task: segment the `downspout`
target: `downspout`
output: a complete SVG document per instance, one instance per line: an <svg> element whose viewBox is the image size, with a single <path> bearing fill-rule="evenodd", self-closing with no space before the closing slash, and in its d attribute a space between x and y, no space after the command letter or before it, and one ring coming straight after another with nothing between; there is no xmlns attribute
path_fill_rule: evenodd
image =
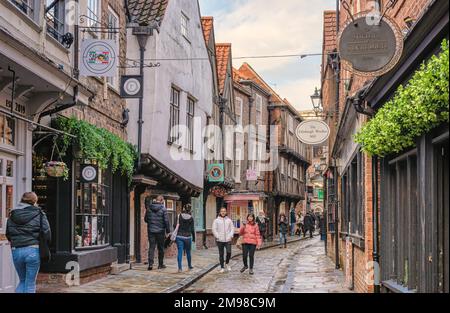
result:
<svg viewBox="0 0 450 313"><path fill-rule="evenodd" d="M372 212L373 234L373 253L374 275L374 293L380 293L380 280L379 251L379 235L378 237L379 229L379 223L378 190L378 157L373 155L372 160L372 204L373 208Z"/></svg>
<svg viewBox="0 0 450 313"><path fill-rule="evenodd" d="M335 207L335 265L336 269L340 269L339 254L339 211L338 206L339 208L338 191L338 178L337 173L338 175L336 164L336 160L334 157L334 176L335 184L334 182L335 194L335 198L334 200L335 204L334 209ZM339 113L340 91L340 59L338 54L337 58L336 79L336 103L335 108L336 114L336 123L339 124ZM336 35L339 34L340 28L340 1L336 0L336 28L337 30Z"/></svg>

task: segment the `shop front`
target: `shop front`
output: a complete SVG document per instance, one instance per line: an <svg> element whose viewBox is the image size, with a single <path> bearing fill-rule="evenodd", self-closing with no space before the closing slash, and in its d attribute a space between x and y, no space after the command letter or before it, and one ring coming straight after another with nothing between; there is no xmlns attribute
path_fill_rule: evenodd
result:
<svg viewBox="0 0 450 313"><path fill-rule="evenodd" d="M224 197L224 200L227 205L229 216L232 220L235 227L235 232L238 233L240 228L247 219L248 214L255 214L255 216L258 216L259 212L265 212L266 210L265 198L266 198L264 194L257 193L253 194L235 194L231 193L231 194Z"/></svg>

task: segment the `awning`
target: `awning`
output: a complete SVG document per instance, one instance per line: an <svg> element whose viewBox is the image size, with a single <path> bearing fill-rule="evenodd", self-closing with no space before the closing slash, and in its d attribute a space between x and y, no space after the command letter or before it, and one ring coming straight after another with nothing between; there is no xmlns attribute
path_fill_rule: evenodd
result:
<svg viewBox="0 0 450 313"><path fill-rule="evenodd" d="M243 201L256 201L260 200L264 198L264 195L260 194L232 194L224 197L224 201L226 202Z"/></svg>

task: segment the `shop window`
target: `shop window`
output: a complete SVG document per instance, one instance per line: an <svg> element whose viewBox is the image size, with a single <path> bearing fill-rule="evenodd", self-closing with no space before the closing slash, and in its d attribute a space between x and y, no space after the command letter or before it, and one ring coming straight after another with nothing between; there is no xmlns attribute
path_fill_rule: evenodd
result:
<svg viewBox="0 0 450 313"><path fill-rule="evenodd" d="M169 220L173 225L175 224L175 220L176 210L175 201L173 200L166 200L166 207L168 215Z"/></svg>
<svg viewBox="0 0 450 313"><path fill-rule="evenodd" d="M82 248L96 246L101 246L109 244L110 202L110 182L111 178L108 171L98 170L98 183L85 183L81 182L81 166L82 162L87 162L83 164L95 164L95 162L91 162L76 160L75 165L76 202L75 213L75 248Z"/></svg>
<svg viewBox="0 0 450 313"><path fill-rule="evenodd" d="M0 143L13 146L15 145L15 120L4 115L5 114L0 114Z"/></svg>
<svg viewBox="0 0 450 313"><path fill-rule="evenodd" d="M241 226L243 221L245 221L247 217L248 211L248 202L236 202L229 205L229 216L233 223L236 230L237 231Z"/></svg>

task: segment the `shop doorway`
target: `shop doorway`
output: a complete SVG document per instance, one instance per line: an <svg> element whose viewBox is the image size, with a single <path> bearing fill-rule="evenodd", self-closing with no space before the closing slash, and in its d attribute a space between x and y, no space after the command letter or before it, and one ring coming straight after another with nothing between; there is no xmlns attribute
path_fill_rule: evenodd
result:
<svg viewBox="0 0 450 313"><path fill-rule="evenodd" d="M16 164L17 158L11 155L0 152L0 293L3 292L9 293L14 292L17 281L17 275L12 261L10 245L5 236L6 230L6 221L15 203L16 181Z"/></svg>

